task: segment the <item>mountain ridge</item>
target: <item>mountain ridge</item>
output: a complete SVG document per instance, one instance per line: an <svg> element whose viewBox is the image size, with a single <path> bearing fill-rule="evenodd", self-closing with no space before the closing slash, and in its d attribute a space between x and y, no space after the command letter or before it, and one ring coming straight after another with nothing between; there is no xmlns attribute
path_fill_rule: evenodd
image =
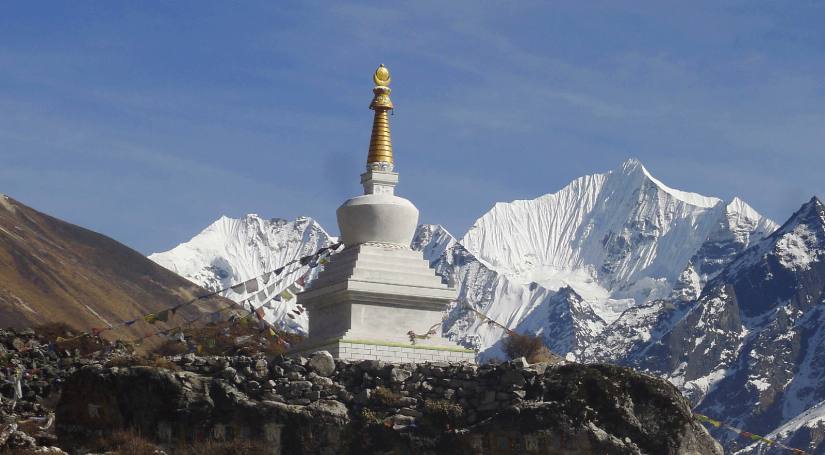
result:
<svg viewBox="0 0 825 455"><path fill-rule="evenodd" d="M138 252L102 234L71 224L35 210L3 194L0 198L0 318L6 326L22 328L53 322L65 323L78 330L107 327L113 324L134 319L140 320L135 325L118 330L117 336L122 336L124 332L134 334L145 329L142 315L163 310L208 293L201 288L149 260ZM180 310L184 316L191 317L230 303L216 296Z"/></svg>

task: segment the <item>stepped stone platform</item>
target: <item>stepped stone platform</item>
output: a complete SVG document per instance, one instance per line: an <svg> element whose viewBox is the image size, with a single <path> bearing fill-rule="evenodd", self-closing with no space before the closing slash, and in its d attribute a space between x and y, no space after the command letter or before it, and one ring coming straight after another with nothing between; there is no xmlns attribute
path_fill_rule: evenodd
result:
<svg viewBox="0 0 825 455"><path fill-rule="evenodd" d="M475 352L464 348L441 336L441 321L445 307L455 296L455 290L443 283L423 258L422 253L394 244L365 243L351 247L332 257L331 261L307 291L298 296L298 301L309 311L309 338L295 349L295 354L325 349L337 358L347 360L365 359L404 363L416 363L430 361L474 362Z"/></svg>

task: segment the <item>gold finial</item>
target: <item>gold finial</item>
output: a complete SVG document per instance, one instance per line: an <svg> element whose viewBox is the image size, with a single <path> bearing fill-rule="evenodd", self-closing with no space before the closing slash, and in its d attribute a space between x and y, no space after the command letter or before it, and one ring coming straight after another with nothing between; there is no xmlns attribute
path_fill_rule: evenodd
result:
<svg viewBox="0 0 825 455"><path fill-rule="evenodd" d="M382 63L376 70L373 76L373 80L376 85L373 89L374 97L369 108L375 111L367 164L368 169L379 169L392 171L393 165L393 158L388 115L388 111L394 108L389 96L391 91L389 87L391 80L390 72Z"/></svg>
<svg viewBox="0 0 825 455"><path fill-rule="evenodd" d="M373 76L373 80L376 85L381 86L389 86L391 79L388 69L382 63L376 70Z"/></svg>

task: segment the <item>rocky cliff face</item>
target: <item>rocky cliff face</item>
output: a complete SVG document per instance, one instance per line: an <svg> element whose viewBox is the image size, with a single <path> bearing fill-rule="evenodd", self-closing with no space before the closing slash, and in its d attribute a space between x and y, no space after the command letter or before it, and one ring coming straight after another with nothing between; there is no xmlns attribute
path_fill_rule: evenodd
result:
<svg viewBox="0 0 825 455"><path fill-rule="evenodd" d="M664 376L683 389L700 411L736 422L750 431L793 442L815 454L825 451L822 441L823 419L819 411L825 398L825 276L825 207L816 197L805 204L778 230L737 257L710 280L697 301L661 301L650 304L658 309L650 312L654 317L643 318L641 310L623 316L616 332L620 338L629 333L644 334L645 342L626 344L626 356L620 359L623 363ZM764 453L765 447L739 448L732 439L729 448ZM598 344L606 345L608 339L601 339Z"/></svg>
<svg viewBox="0 0 825 455"><path fill-rule="evenodd" d="M528 365L521 360L498 365L439 364L391 365L376 361L353 363L337 362L324 352L307 359L184 356L172 359L181 371L144 367L84 366L66 382L57 411L57 429L60 441L78 441L112 429L130 427L164 444L185 439L256 439L268 442L272 454L377 453L399 453L686 454L722 454L720 447L693 418L688 404L673 386L662 380L610 365Z"/></svg>

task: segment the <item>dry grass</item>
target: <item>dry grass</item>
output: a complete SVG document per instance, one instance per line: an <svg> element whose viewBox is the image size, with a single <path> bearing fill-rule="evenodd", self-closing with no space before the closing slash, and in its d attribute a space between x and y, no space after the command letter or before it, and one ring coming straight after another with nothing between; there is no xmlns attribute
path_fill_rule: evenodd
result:
<svg viewBox="0 0 825 455"><path fill-rule="evenodd" d="M77 330L64 323L58 322L53 322L34 327L34 330L40 340L44 342L55 342L56 346L59 351L68 351L73 353L76 349L80 351L81 355L85 355L103 349L108 343L99 339L89 336L85 336L75 339L71 339L83 332ZM70 339L69 341L65 341L57 342L57 338Z"/></svg>
<svg viewBox="0 0 825 455"><path fill-rule="evenodd" d="M399 404L402 396L388 388L380 386L373 391L372 397L373 399L384 406L389 407L397 407Z"/></svg>
<svg viewBox="0 0 825 455"><path fill-rule="evenodd" d="M244 440L237 440L233 441L204 441L180 446L173 452L177 455L252 455L273 453L273 447L263 442Z"/></svg>
<svg viewBox="0 0 825 455"><path fill-rule="evenodd" d="M174 340L167 340L151 352L151 354L162 356L178 355L193 351L203 355L233 355L237 354L250 355L261 353L269 355L280 355L286 352L287 346L280 340L285 340L292 345L301 338L295 335L278 332L276 337L270 336L268 329L263 331L259 330L257 323L246 319L240 321L226 321L208 324L204 326L185 328L184 332L186 343Z"/></svg>
<svg viewBox="0 0 825 455"><path fill-rule="evenodd" d="M173 448L164 448L133 431L117 431L107 437L97 440L89 449L108 452L119 455L153 455L162 449L168 454L185 455L251 455L272 453L272 447L263 442L245 440L223 441L207 440L181 444Z"/></svg>
<svg viewBox="0 0 825 455"><path fill-rule="evenodd" d="M432 400L425 400L423 410L423 416L421 419L422 426L431 428L437 431L441 431L445 429L454 429L462 426L465 413L463 408L455 402L443 399L436 399Z"/></svg>
<svg viewBox="0 0 825 455"><path fill-rule="evenodd" d="M113 452L119 455L154 455L160 447L142 436L138 433L133 431L116 431L106 437L99 439L93 443L91 449L103 452Z"/></svg>
<svg viewBox="0 0 825 455"><path fill-rule="evenodd" d="M14 449L6 448L4 449L0 449L0 455L30 455L39 454L34 449L24 448L16 448Z"/></svg>
<svg viewBox="0 0 825 455"><path fill-rule="evenodd" d="M504 351L512 360L523 356L530 363L548 362L552 363L558 361L559 357L552 353L546 345L542 337L528 334L523 334L511 333L504 342Z"/></svg>

